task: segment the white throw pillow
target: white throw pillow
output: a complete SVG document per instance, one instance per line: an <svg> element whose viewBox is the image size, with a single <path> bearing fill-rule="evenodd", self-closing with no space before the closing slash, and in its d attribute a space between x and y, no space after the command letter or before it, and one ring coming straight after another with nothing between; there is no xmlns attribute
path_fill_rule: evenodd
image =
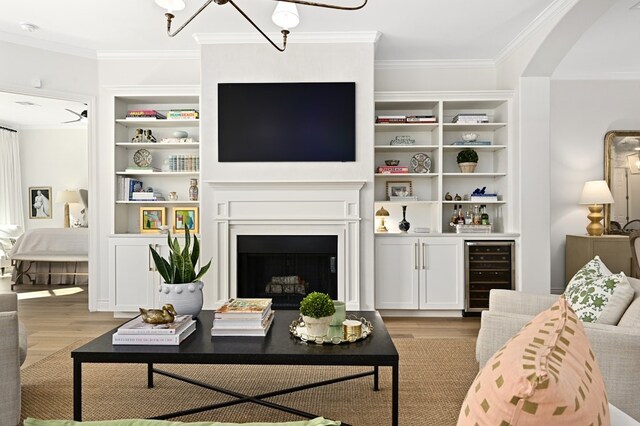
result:
<svg viewBox="0 0 640 426"><path fill-rule="evenodd" d="M634 291L624 273L612 274L597 255L576 273L565 290L565 297L580 319L584 322L596 322L604 324L616 325L633 299Z"/></svg>

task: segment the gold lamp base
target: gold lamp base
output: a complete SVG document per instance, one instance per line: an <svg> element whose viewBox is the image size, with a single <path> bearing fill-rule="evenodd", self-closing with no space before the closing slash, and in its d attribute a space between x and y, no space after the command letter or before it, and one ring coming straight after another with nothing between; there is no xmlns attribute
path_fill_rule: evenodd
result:
<svg viewBox="0 0 640 426"><path fill-rule="evenodd" d="M604 227L601 222L604 217L602 213L603 206L598 204L589 205L589 208L590 213L587 217L591 222L586 228L589 236L599 236L603 235Z"/></svg>
<svg viewBox="0 0 640 426"><path fill-rule="evenodd" d="M380 225L376 230L376 232L381 233L388 232L388 230L385 226L385 224L384 217L381 217L381 221Z"/></svg>

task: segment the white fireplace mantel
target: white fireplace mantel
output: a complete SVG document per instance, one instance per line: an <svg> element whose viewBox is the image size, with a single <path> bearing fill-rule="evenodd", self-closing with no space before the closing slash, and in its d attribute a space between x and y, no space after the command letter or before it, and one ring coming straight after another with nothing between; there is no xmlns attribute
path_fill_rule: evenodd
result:
<svg viewBox="0 0 640 426"><path fill-rule="evenodd" d="M262 181L258 182L240 181L204 181L212 190L214 221L216 236L215 255L219 262L217 270L217 296L220 301L236 296L236 240L238 235L336 235L338 239L338 298L345 301L349 310L360 310L360 270L360 191L364 185L365 181Z"/></svg>

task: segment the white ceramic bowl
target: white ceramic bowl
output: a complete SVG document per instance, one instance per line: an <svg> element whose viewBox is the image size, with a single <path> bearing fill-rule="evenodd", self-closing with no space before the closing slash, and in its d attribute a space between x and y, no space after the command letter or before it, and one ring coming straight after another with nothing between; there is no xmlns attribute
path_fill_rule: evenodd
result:
<svg viewBox="0 0 640 426"><path fill-rule="evenodd" d="M178 138L186 138L188 137L188 133L186 131L178 130L173 132L173 137Z"/></svg>
<svg viewBox="0 0 640 426"><path fill-rule="evenodd" d="M474 141L476 140L478 136L476 133L466 132L461 134L461 138L465 141Z"/></svg>

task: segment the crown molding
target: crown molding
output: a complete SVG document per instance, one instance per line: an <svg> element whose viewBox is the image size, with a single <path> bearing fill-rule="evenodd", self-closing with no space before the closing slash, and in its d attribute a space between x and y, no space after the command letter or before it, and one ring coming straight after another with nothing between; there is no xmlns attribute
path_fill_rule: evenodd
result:
<svg viewBox="0 0 640 426"><path fill-rule="evenodd" d="M375 44L380 38L383 33L376 31L355 31L351 32L293 32L288 36L287 44L316 44L333 43L337 44L346 43L370 43ZM248 44L263 43L267 41L258 33L226 33L222 34L202 33L197 33L193 35L196 42L202 45L207 44ZM282 37L280 33L266 33L269 37L277 42L280 41Z"/></svg>
<svg viewBox="0 0 640 426"><path fill-rule="evenodd" d="M81 57L91 59L96 59L96 52L93 50L50 41L27 36L18 35L0 31L0 41L2 41L10 43L63 54Z"/></svg>
<svg viewBox="0 0 640 426"><path fill-rule="evenodd" d="M434 60L379 60L375 61L375 69L380 70L424 69L483 69L487 68L491 69L495 68L495 62L491 59L471 59L467 60L461 59Z"/></svg>
<svg viewBox="0 0 640 426"><path fill-rule="evenodd" d="M97 51L97 58L100 60L200 60L200 50L105 50L103 51Z"/></svg>
<svg viewBox="0 0 640 426"><path fill-rule="evenodd" d="M496 66L500 65L503 61L507 60L516 49L525 42L546 23L557 16L564 14L578 3L581 0L556 0L547 7L526 27L512 40L497 54L494 60Z"/></svg>

